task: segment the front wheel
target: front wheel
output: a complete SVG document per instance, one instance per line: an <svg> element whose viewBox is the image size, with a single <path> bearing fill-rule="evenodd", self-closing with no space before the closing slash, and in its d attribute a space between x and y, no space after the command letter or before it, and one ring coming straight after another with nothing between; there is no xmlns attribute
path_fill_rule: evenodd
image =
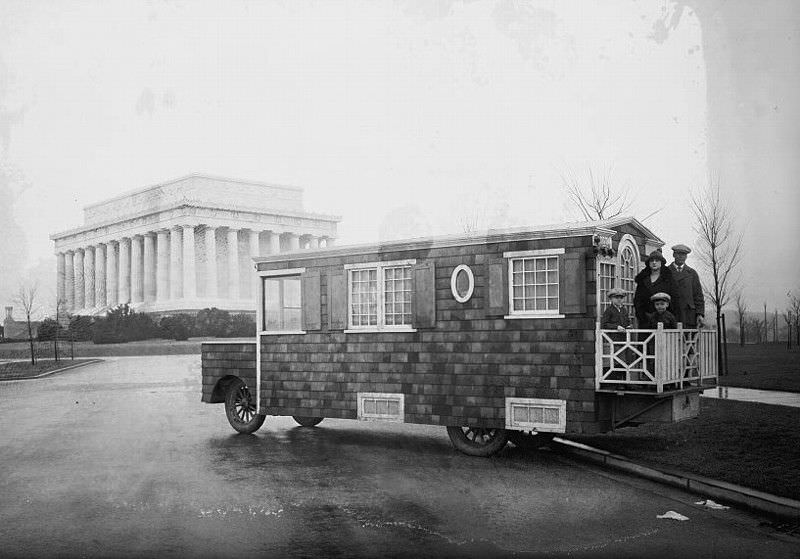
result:
<svg viewBox="0 0 800 559"><path fill-rule="evenodd" d="M254 432L260 428L265 420L265 416L257 414L255 401L246 385L242 380L237 378L228 388L225 400L225 408L228 421L235 430L241 433L249 434Z"/></svg>
<svg viewBox="0 0 800 559"><path fill-rule="evenodd" d="M470 456L487 457L499 452L506 444L508 440L508 436L505 429L497 428L489 428L461 426L447 426L447 433L454 447L458 450Z"/></svg>
<svg viewBox="0 0 800 559"><path fill-rule="evenodd" d="M319 424L323 419L322 417L295 416L292 416L295 421L300 425L304 427L313 427Z"/></svg>

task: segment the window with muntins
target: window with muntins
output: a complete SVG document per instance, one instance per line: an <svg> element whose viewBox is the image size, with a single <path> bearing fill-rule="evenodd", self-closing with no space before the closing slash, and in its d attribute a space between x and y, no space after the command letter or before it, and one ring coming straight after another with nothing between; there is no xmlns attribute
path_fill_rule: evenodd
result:
<svg viewBox="0 0 800 559"><path fill-rule="evenodd" d="M635 277L637 272L636 267L637 263L635 254L630 246L625 246L620 254L620 287L626 291L626 295L624 304L628 310L629 316L634 316L633 301L633 296L635 289Z"/></svg>
<svg viewBox="0 0 800 559"><path fill-rule="evenodd" d="M511 314L559 314L559 269L558 256L553 255L510 258Z"/></svg>
<svg viewBox="0 0 800 559"><path fill-rule="evenodd" d="M263 278L263 301L264 301L262 330L271 332L290 331L301 331L302 306L301 295L301 280L299 275L292 276L268 277Z"/></svg>
<svg viewBox="0 0 800 559"><path fill-rule="evenodd" d="M413 293L412 268L410 263L387 263L349 269L349 328L356 329L410 328L412 324L412 305Z"/></svg>
<svg viewBox="0 0 800 559"><path fill-rule="evenodd" d="M608 291L615 286L616 266L614 263L601 261L599 265L599 280L600 290L601 310L604 310L611 304L608 298Z"/></svg>

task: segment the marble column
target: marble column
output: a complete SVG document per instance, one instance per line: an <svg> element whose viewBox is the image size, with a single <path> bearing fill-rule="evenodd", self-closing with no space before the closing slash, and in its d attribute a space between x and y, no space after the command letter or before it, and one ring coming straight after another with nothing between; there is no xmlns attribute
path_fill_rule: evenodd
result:
<svg viewBox="0 0 800 559"><path fill-rule="evenodd" d="M100 308L107 306L106 263L106 253L107 245L103 244L97 244L95 248L95 306Z"/></svg>
<svg viewBox="0 0 800 559"><path fill-rule="evenodd" d="M67 251L65 254L65 288L64 301L66 310L73 311L75 303L74 291L75 293L74 270L74 255L73 251Z"/></svg>
<svg viewBox="0 0 800 559"><path fill-rule="evenodd" d="M142 237L138 235L131 238L131 269L130 273L131 277L131 303L139 303L144 300L143 279Z"/></svg>
<svg viewBox="0 0 800 559"><path fill-rule="evenodd" d="M131 275L131 264L132 260L131 256L132 238L122 238L119 242L119 260L118 265L119 271L118 302L121 304L129 304L132 300Z"/></svg>
<svg viewBox="0 0 800 559"><path fill-rule="evenodd" d="M298 235L293 233L286 233L287 241L288 242L287 249L289 251L295 251L299 250L300 246L300 239Z"/></svg>
<svg viewBox="0 0 800 559"><path fill-rule="evenodd" d="M270 235L269 240L269 254L276 254L280 252L280 233L276 231L272 231L268 234Z"/></svg>
<svg viewBox="0 0 800 559"><path fill-rule="evenodd" d="M309 235L309 249L316 249L320 248L320 238L318 237L313 236Z"/></svg>
<svg viewBox="0 0 800 559"><path fill-rule="evenodd" d="M195 235L194 226L183 226L182 237L182 266L183 272L182 276L183 282L183 299L196 299L196 282L195 259Z"/></svg>
<svg viewBox="0 0 800 559"><path fill-rule="evenodd" d="M95 306L95 281L94 258L95 252L94 247L90 246L84 249L84 280L85 294L84 305L86 309L93 309Z"/></svg>
<svg viewBox="0 0 800 559"><path fill-rule="evenodd" d="M204 233L205 239L206 281L206 298L218 298L217 260L216 241L215 232L217 228L206 226Z"/></svg>
<svg viewBox="0 0 800 559"><path fill-rule="evenodd" d="M182 249L181 242L182 232L181 228L171 228L169 231L169 236L170 254L169 258L170 266L169 276L170 288L169 298L173 300L181 299L183 286L182 275Z"/></svg>
<svg viewBox="0 0 800 559"><path fill-rule="evenodd" d="M60 252L56 254L57 260L57 304L59 304L65 300L65 269L66 264L65 257L65 253Z"/></svg>
<svg viewBox="0 0 800 559"><path fill-rule="evenodd" d="M106 292L107 304L112 307L117 306L119 299L119 281L118 283L119 271L117 261L117 247L113 241L106 244Z"/></svg>
<svg viewBox="0 0 800 559"><path fill-rule="evenodd" d="M228 274L228 299L240 299L240 280L239 265L238 242L238 230L233 228L229 228L227 234L227 252Z"/></svg>
<svg viewBox="0 0 800 559"><path fill-rule="evenodd" d="M157 290L155 299L159 301L164 301L170 299L170 235L169 230L164 229L157 232L157 243L156 248L157 252L156 281Z"/></svg>
<svg viewBox="0 0 800 559"><path fill-rule="evenodd" d="M145 302L153 302L156 298L156 270L155 237L153 233L148 232L144 236L143 241L144 245L143 254L143 296Z"/></svg>
<svg viewBox="0 0 800 559"><path fill-rule="evenodd" d="M74 254L74 304L73 309L77 311L83 309L85 300L84 271L84 251L81 249L77 249Z"/></svg>
<svg viewBox="0 0 800 559"><path fill-rule="evenodd" d="M251 258L259 256L260 251L259 232L255 230L250 230L248 234L248 253ZM248 291L247 296L251 298L255 298L257 291L257 282L253 281L247 281Z"/></svg>

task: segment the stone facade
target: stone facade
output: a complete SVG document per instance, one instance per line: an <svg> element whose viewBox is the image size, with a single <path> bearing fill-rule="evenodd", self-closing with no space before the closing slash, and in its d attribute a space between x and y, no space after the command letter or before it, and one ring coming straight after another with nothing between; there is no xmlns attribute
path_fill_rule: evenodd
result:
<svg viewBox="0 0 800 559"><path fill-rule="evenodd" d="M58 298L72 314L102 314L118 304L128 303L138 311L166 313L195 311L210 307L240 312L252 312L255 307L255 277L251 258L255 256L332 246L339 217L305 212L303 208L302 189L200 175L189 176L141 189L84 208L84 226L51 235L56 246Z"/></svg>
<svg viewBox="0 0 800 559"><path fill-rule="evenodd" d="M5 307L6 315L3 322L2 335L0 339L15 341L28 340L29 336L27 320L18 321L13 318L13 307ZM31 332L30 336L35 340L38 336L38 328L41 323L38 321L31 321Z"/></svg>

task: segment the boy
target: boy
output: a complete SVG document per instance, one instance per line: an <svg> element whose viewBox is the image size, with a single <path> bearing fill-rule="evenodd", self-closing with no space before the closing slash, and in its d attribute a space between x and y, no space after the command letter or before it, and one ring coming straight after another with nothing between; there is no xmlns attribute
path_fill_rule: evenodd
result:
<svg viewBox="0 0 800 559"><path fill-rule="evenodd" d="M671 312L667 311L671 298L667 293L660 292L651 296L650 300L653 302L656 312L647 314L648 323L645 327L652 329L657 329L659 323L662 323L664 329L672 329L677 328L677 322L675 317Z"/></svg>
<svg viewBox="0 0 800 559"><path fill-rule="evenodd" d="M627 310L623 305L623 303L626 292L619 288L613 288L608 291L608 296L612 303L603 313L601 320L601 328L604 329L623 331L631 327L631 322Z"/></svg>

